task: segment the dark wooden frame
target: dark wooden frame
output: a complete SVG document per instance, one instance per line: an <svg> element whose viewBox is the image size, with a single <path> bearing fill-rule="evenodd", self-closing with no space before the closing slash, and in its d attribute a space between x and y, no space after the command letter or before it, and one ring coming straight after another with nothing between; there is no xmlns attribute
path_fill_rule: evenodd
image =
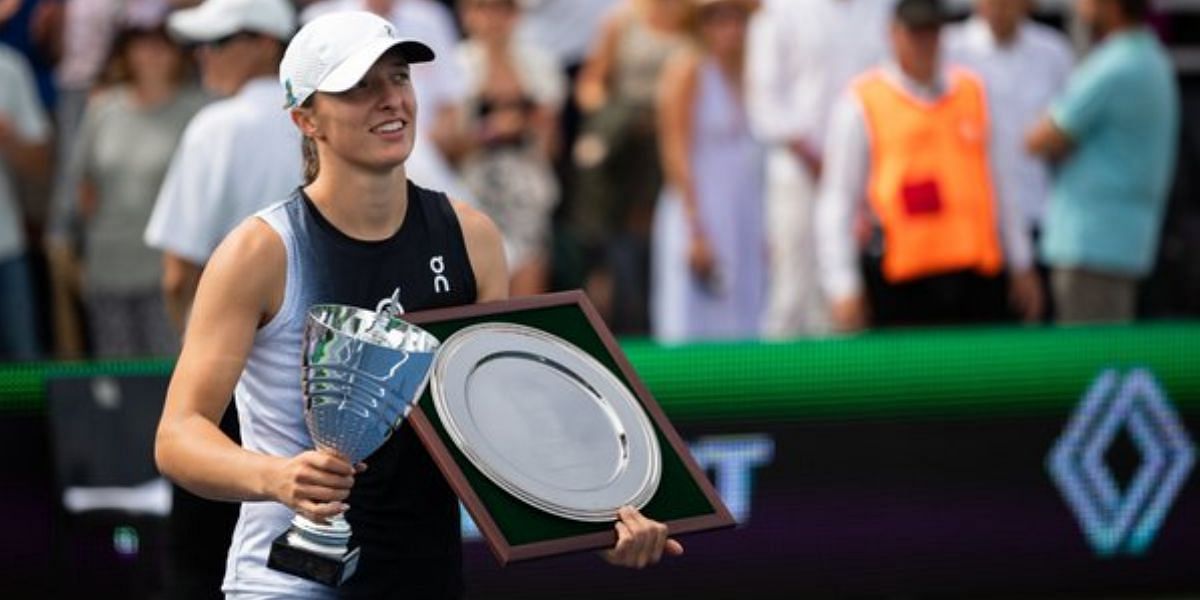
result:
<svg viewBox="0 0 1200 600"><path fill-rule="evenodd" d="M618 366L649 417L653 420L713 509L712 514L666 521L670 534L678 535L735 526L735 521L663 411L640 379L613 336L585 295L576 290L488 303L410 313L404 319L418 325L461 319L495 316L530 310L573 305L578 306ZM510 545L485 505L478 496L431 421L437 415L426 415L420 406L415 406L408 419L435 462L473 519L500 564L581 551L611 547L616 541L615 530L574 536L518 545Z"/></svg>

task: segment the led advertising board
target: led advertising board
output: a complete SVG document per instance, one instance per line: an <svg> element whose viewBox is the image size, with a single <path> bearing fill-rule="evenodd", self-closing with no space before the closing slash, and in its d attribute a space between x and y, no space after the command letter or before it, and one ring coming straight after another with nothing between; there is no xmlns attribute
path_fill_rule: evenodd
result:
<svg viewBox="0 0 1200 600"><path fill-rule="evenodd" d="M853 338L771 344L715 344L667 348L633 340L622 344L630 360L671 419L740 525L734 529L685 537L686 555L642 571L613 570L590 553L500 567L465 521L467 587L471 597L569 598L574 597L777 597L857 595L975 597L1200 595L1200 481L1196 464L1200 425L1200 324L1173 324L1117 328L966 330L872 334ZM168 374L167 363L0 366L0 426L6 439L36 449L45 379L56 376ZM19 575L38 578L52 573L38 532L51 531L56 513L34 501L54 502L53 496L28 491L51 477L49 459L34 457L13 467L15 486L5 501L10 514L27 515L17 527L25 545L6 564L25 564ZM94 534L104 539L80 542L104 565L102 554L137 546L136 532L127 528ZM79 563L72 571L82 578L90 567ZM155 548L143 535L142 553Z"/></svg>

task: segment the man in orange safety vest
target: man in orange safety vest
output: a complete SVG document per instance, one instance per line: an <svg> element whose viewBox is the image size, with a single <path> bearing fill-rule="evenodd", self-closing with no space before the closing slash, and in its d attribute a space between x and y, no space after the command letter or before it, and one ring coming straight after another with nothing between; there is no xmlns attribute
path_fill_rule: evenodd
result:
<svg viewBox="0 0 1200 600"><path fill-rule="evenodd" d="M1004 196L993 174L991 140L986 91L981 79L965 69L943 66L939 61L939 34L946 15L938 0L899 0L890 29L895 59L858 76L833 111L827 150L827 162L817 209L818 258L822 285L831 302L835 324L845 331L876 326L997 321L1012 317L1014 309L1024 319L1037 319L1042 309L1041 287L1033 267L1031 244L1017 204ZM856 221L873 224L877 243L867 243L866 278L859 267L862 233L856 234Z"/></svg>

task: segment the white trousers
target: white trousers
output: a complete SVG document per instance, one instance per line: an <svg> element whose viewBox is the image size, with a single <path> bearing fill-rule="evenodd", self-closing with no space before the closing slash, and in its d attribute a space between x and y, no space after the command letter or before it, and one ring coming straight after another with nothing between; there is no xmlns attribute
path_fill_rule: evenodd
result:
<svg viewBox="0 0 1200 600"><path fill-rule="evenodd" d="M831 330L828 308L818 285L815 234L815 205L817 197L817 183L809 171L787 147L771 149L767 166L767 202L766 211L768 243L770 250L770 264L767 306L763 329L764 338L777 339L825 334Z"/></svg>

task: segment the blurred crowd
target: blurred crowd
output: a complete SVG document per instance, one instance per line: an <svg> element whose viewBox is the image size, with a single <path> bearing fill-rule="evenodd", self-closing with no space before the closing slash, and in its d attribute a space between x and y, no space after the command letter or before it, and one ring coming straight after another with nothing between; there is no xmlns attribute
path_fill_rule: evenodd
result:
<svg viewBox="0 0 1200 600"><path fill-rule="evenodd" d="M410 180L479 206L503 232L514 296L581 286L616 332L674 342L714 339L792 338L883 327L992 322L1121 322L1136 318L1139 286L1155 268L1178 152L1181 116L1178 76L1151 22L1148 0L1077 0L1068 12L1089 43L1072 43L1061 30L1033 19L1033 0L974 0L965 19L936 0L448 0L0 0L0 358L167 356L175 352L204 263L229 228L311 178L276 75L281 49L297 24L334 10L370 10L390 20L402 35L427 41L439 59L413 68L418 100L418 142L406 166ZM213 38L218 19L211 5L236 18L236 31Z"/></svg>

